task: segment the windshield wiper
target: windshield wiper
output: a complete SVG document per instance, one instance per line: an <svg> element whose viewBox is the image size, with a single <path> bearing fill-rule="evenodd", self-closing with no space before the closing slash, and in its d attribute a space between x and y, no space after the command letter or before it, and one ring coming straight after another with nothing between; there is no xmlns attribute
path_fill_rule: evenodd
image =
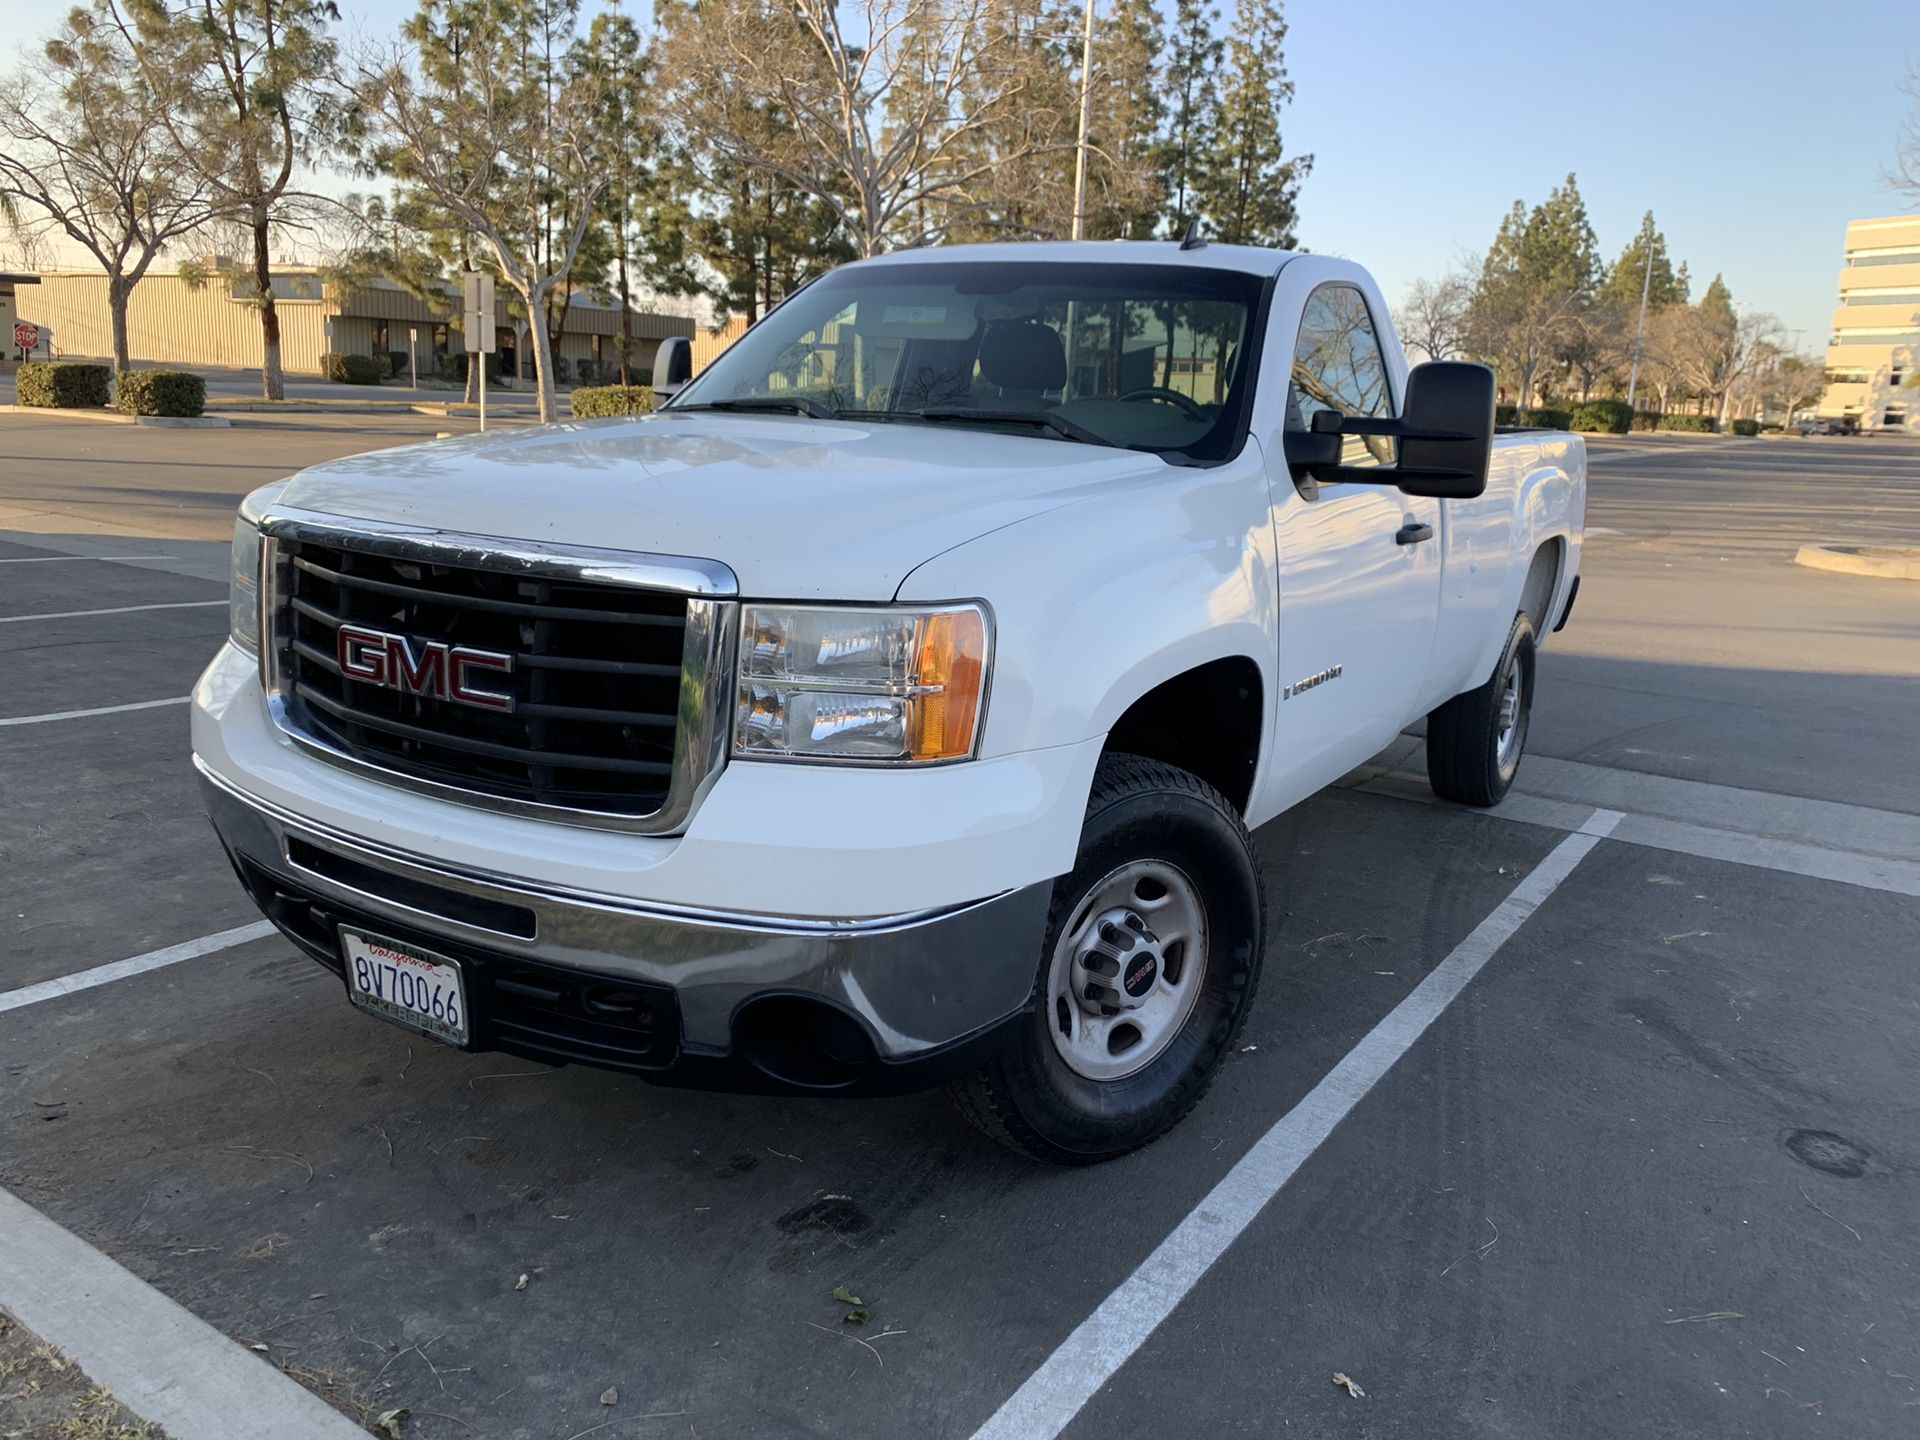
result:
<svg viewBox="0 0 1920 1440"><path fill-rule="evenodd" d="M991 409L958 407L937 407L918 411L901 411L901 418L927 421L981 424L1001 424L1050 429L1068 439L1109 448L1121 448L1113 442L1051 411L1004 411Z"/></svg>
<svg viewBox="0 0 1920 1440"><path fill-rule="evenodd" d="M787 397L773 396L718 400L668 408L684 412L707 410L798 414L820 419L840 419L840 412L809 396L795 395Z"/></svg>

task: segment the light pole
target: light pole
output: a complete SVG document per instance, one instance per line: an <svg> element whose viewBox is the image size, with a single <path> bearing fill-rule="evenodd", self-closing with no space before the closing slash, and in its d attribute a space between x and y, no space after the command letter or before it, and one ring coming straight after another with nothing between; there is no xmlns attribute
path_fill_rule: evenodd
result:
<svg viewBox="0 0 1920 1440"><path fill-rule="evenodd" d="M1076 157L1074 206L1072 225L1072 239L1078 241L1085 238L1087 157L1091 94L1091 66L1094 26L1094 0L1086 0L1084 18Z"/></svg>
<svg viewBox="0 0 1920 1440"><path fill-rule="evenodd" d="M1653 251L1651 226L1643 228L1642 237L1647 253L1635 340L1630 371L1629 390L1627 400L1631 417L1635 412L1638 372L1640 367L1649 297Z"/></svg>

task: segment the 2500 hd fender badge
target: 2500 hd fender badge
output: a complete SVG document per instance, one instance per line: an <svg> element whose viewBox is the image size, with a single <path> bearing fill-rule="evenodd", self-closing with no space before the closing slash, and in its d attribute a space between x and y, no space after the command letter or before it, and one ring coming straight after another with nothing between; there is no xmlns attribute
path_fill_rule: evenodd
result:
<svg viewBox="0 0 1920 1440"><path fill-rule="evenodd" d="M1305 677L1283 688L1283 701L1297 694L1311 689L1342 676L1344 665L1337 664L1328 668Z"/></svg>

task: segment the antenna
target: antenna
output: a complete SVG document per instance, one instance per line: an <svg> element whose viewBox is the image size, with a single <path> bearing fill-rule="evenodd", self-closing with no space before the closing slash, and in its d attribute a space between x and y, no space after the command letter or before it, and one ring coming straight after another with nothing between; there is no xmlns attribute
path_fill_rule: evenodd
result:
<svg viewBox="0 0 1920 1440"><path fill-rule="evenodd" d="M1207 242L1200 233L1200 218L1196 216L1190 220L1186 233L1179 246L1180 251L1186 251L1204 248Z"/></svg>

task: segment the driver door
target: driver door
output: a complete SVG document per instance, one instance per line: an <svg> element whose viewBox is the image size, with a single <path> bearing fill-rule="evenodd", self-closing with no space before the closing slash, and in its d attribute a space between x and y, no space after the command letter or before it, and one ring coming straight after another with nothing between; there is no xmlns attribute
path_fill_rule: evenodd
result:
<svg viewBox="0 0 1920 1440"><path fill-rule="evenodd" d="M1273 756L1274 780L1286 803L1315 791L1387 746L1414 716L1439 618L1442 546L1440 505L1436 499L1408 496L1389 484L1295 482L1282 454L1269 456L1279 565L1279 699ZM1375 325L1360 289L1337 281L1316 288L1306 302L1291 368L1285 425L1306 430L1320 409L1364 416L1391 416L1398 411ZM1393 463L1393 440L1345 436L1341 464L1366 468Z"/></svg>

